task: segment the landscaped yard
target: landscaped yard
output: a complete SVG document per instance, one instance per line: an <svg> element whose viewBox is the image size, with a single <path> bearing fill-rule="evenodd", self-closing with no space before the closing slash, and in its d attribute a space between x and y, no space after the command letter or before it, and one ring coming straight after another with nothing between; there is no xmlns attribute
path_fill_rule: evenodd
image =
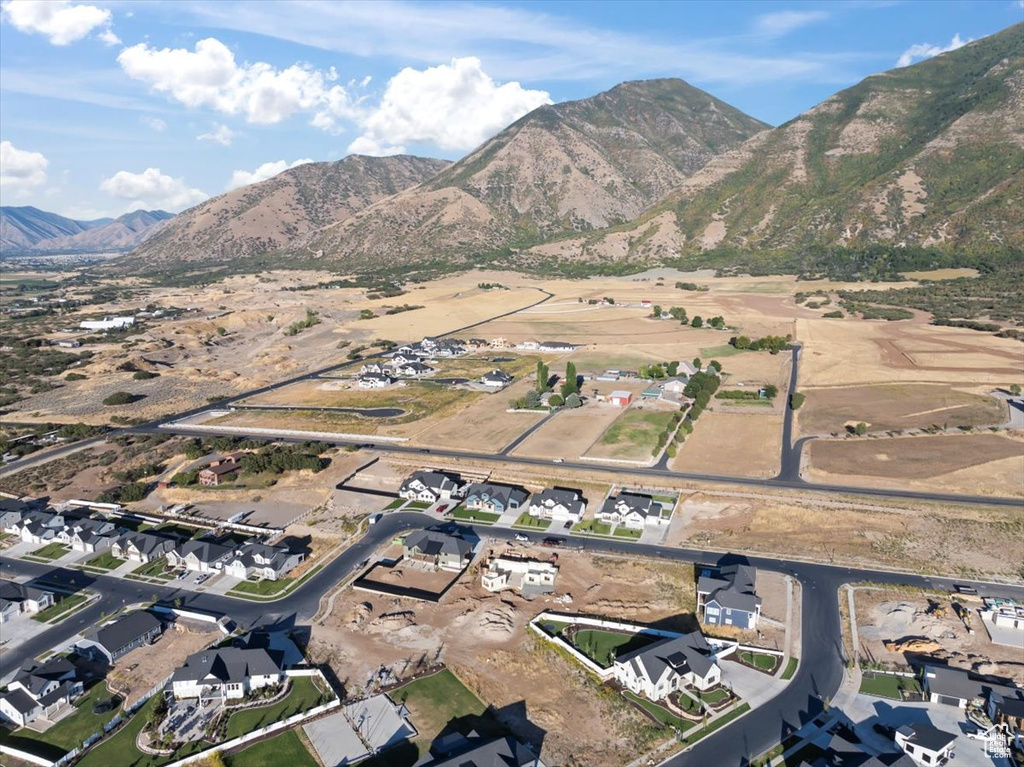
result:
<svg viewBox="0 0 1024 767"><path fill-rule="evenodd" d="M158 699L154 696L133 716L131 720L109 739L90 751L78 762L76 767L110 767L114 765L131 765L131 767L147 767L160 761L169 761L169 759L161 759L157 757L148 757L137 750L135 743L138 735L152 714Z"/></svg>
<svg viewBox="0 0 1024 767"><path fill-rule="evenodd" d="M482 511L469 509L464 506L460 506L451 513L453 518L468 520L483 524L492 524L500 518L500 515Z"/></svg>
<svg viewBox="0 0 1024 767"><path fill-rule="evenodd" d="M71 551L70 547L57 542L53 542L31 552L24 557L48 561L52 561L58 559L65 554Z"/></svg>
<svg viewBox="0 0 1024 767"><path fill-rule="evenodd" d="M277 721L307 710L319 704L324 696L311 677L296 677L291 679L292 688L286 698L272 705L239 711L231 715L227 727L227 739L234 738Z"/></svg>
<svg viewBox="0 0 1024 767"><path fill-rule="evenodd" d="M781 675L781 680L789 680L794 676L798 667L798 658L791 656L788 662L786 668Z"/></svg>
<svg viewBox="0 0 1024 767"><path fill-rule="evenodd" d="M97 732L101 732L103 725L113 719L117 712L117 708L102 714L93 714L93 707L99 702L109 700L111 695L104 682L99 682L74 703L76 711L66 716L43 733L39 733L24 727L14 735L3 735L0 740L5 744L44 756L52 752L54 748L67 752L79 746L84 739Z"/></svg>
<svg viewBox="0 0 1024 767"><path fill-rule="evenodd" d="M780 657L769 654L746 651L740 651L737 656L742 663L752 666L760 670L768 672L773 672L781 659Z"/></svg>
<svg viewBox="0 0 1024 767"><path fill-rule="evenodd" d="M513 525L515 527L530 529L545 530L550 526L551 520L542 519L538 517L532 516L528 511L522 513Z"/></svg>
<svg viewBox="0 0 1024 767"><path fill-rule="evenodd" d="M432 741L444 728L450 720L470 715L481 716L487 707L448 670L444 669L436 674L416 680L390 693L391 697L396 703L404 702L409 708L418 731L415 741L421 757L426 754Z"/></svg>
<svg viewBox="0 0 1024 767"><path fill-rule="evenodd" d="M174 574L167 571L167 560L163 557L159 557L149 562L144 564L132 571L133 575L145 577L156 578L164 580L169 580L174 578Z"/></svg>
<svg viewBox="0 0 1024 767"><path fill-rule="evenodd" d="M401 507L408 502L402 498L396 498L387 505L382 511L390 511L395 510Z"/></svg>
<svg viewBox="0 0 1024 767"><path fill-rule="evenodd" d="M265 596L277 594L290 586L294 579L290 578L285 578L276 580L247 580L239 582L229 593L245 594Z"/></svg>
<svg viewBox="0 0 1024 767"><path fill-rule="evenodd" d="M612 665L617 655L621 655L640 648L659 640L660 637L648 634L633 634L597 629L578 629L573 636L571 644L578 650L599 665L606 668Z"/></svg>
<svg viewBox="0 0 1024 767"><path fill-rule="evenodd" d="M620 526L614 530L614 536L635 540L638 540L644 531L640 529L633 529Z"/></svg>
<svg viewBox="0 0 1024 767"><path fill-rule="evenodd" d="M665 726L677 729L683 731L693 727L694 723L689 722L676 716L667 709L646 699L636 695L627 690L623 692L624 697L632 701L653 715L654 718Z"/></svg>
<svg viewBox="0 0 1024 767"><path fill-rule="evenodd" d="M87 601L88 597L83 594L75 594L62 597L53 605L32 616L34 620L45 623L55 620L72 612Z"/></svg>
<svg viewBox="0 0 1024 767"><path fill-rule="evenodd" d="M553 636L556 636L562 632L571 623L567 622L548 619L537 624L543 629Z"/></svg>
<svg viewBox="0 0 1024 767"><path fill-rule="evenodd" d="M406 506L406 510L413 510L422 511L428 509L432 504L426 502L418 501L409 501Z"/></svg>
<svg viewBox="0 0 1024 767"><path fill-rule="evenodd" d="M650 459L660 434L665 430L674 415L673 411L649 409L634 407L627 410L616 419L587 454L591 456L640 461Z"/></svg>
<svg viewBox="0 0 1024 767"><path fill-rule="evenodd" d="M294 730L289 730L268 740L260 742L226 758L227 767L280 767L284 765L288 767L317 767L317 762L306 748Z"/></svg>
<svg viewBox="0 0 1024 767"><path fill-rule="evenodd" d="M106 552L94 558L87 561L84 565L86 567L107 571L115 569L126 561L113 556L110 552Z"/></svg>
<svg viewBox="0 0 1024 767"><path fill-rule="evenodd" d="M576 524L573 528L573 531L581 534L600 535L606 536L611 535L612 529L611 525L599 521L595 519L589 519Z"/></svg>
<svg viewBox="0 0 1024 767"><path fill-rule="evenodd" d="M864 694L897 700L901 700L900 688L919 693L921 689L918 679L881 674L872 675L868 672L864 672L859 691Z"/></svg>
<svg viewBox="0 0 1024 767"><path fill-rule="evenodd" d="M704 692L700 691L697 692L698 697L703 701L711 705L715 705L722 702L730 697L729 693L725 689L720 688Z"/></svg>

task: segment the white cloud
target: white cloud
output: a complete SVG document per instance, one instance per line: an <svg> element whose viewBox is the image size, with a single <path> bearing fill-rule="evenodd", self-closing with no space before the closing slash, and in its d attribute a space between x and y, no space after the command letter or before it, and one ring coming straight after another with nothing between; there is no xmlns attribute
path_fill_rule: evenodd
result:
<svg viewBox="0 0 1024 767"><path fill-rule="evenodd" d="M121 45L122 41L111 29L107 28L100 32L97 36L103 43L109 46Z"/></svg>
<svg viewBox="0 0 1024 767"><path fill-rule="evenodd" d="M290 163L284 160L269 162L262 164L255 171L235 170L227 186L228 190L260 182L271 178L288 169L313 162L310 158L303 158Z"/></svg>
<svg viewBox="0 0 1024 767"><path fill-rule="evenodd" d="M904 67L910 65L916 61L928 58L944 53L956 50L971 42L972 38L965 40L960 37L959 33L955 33L949 45L945 46L934 45L927 43L915 44L909 47L899 58L897 62L897 67Z"/></svg>
<svg viewBox="0 0 1024 767"><path fill-rule="evenodd" d="M827 18L829 14L823 11L802 11L787 10L768 13L758 16L755 21L755 29L758 33L772 38L779 37L806 26L820 22Z"/></svg>
<svg viewBox="0 0 1024 767"><path fill-rule="evenodd" d="M157 132L163 132L167 127L167 123L161 119L147 115L143 115L140 120L144 125Z"/></svg>
<svg viewBox="0 0 1024 767"><path fill-rule="evenodd" d="M76 5L67 0L7 0L2 4L3 16L16 28L21 32L45 35L53 45L64 46L83 38L96 28L109 26L112 16L111 11L88 5ZM101 32L101 38L106 42L113 34L107 29L108 38Z"/></svg>
<svg viewBox="0 0 1024 767"><path fill-rule="evenodd" d="M159 168L150 167L140 174L122 170L100 184L100 190L118 198L130 201L127 210L142 208L153 209L157 208L175 212L196 204L206 199L209 195L196 188L189 188L183 178L174 178L161 172Z"/></svg>
<svg viewBox="0 0 1024 767"><path fill-rule="evenodd" d="M215 128L212 132L203 133L197 136L197 140L206 140L215 142L225 146L231 146L236 133L227 126L222 124L215 123Z"/></svg>
<svg viewBox="0 0 1024 767"><path fill-rule="evenodd" d="M17 149L10 141L5 140L0 143L0 190L17 193L21 193L40 186L46 183L48 162L47 158L41 153Z"/></svg>
<svg viewBox="0 0 1024 767"><path fill-rule="evenodd" d="M474 57L454 58L451 63L420 70L405 68L389 80L380 105L357 118L363 133L348 147L351 152L370 154L391 154L403 151L406 142L427 142L444 149L466 150L471 149L526 113L544 104L552 103L547 91L524 89L517 81L499 85L483 71L480 60Z"/></svg>
<svg viewBox="0 0 1024 767"><path fill-rule="evenodd" d="M117 57L122 69L132 78L149 84L155 91L168 94L174 99L191 108L206 107L225 114L242 114L249 123L275 124L299 112L314 112L319 127L333 127L333 119L347 115L351 110L348 95L342 86L329 84L337 75L332 71L325 73L305 64L295 64L281 71L264 62L238 64L229 48L214 37L197 41L193 52L186 49L152 48L143 43L124 49Z"/></svg>

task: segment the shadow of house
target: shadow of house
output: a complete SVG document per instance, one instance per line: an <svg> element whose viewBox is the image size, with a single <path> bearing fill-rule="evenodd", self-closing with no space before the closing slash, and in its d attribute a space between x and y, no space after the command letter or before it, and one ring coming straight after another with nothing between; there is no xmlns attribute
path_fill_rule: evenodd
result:
<svg viewBox="0 0 1024 767"><path fill-rule="evenodd" d="M682 634L692 632L701 628L696 615L693 613L682 613L662 618L647 625L648 628L657 630L673 632Z"/></svg>
<svg viewBox="0 0 1024 767"><path fill-rule="evenodd" d="M292 554L302 554L304 558L310 557L312 553L312 535L300 536L288 535L281 538L276 545L284 547Z"/></svg>
<svg viewBox="0 0 1024 767"><path fill-rule="evenodd" d="M521 741L529 744L534 753L540 754L547 731L537 725L529 719L526 701L521 700L499 708L491 707L487 710L493 712L494 717L505 726Z"/></svg>

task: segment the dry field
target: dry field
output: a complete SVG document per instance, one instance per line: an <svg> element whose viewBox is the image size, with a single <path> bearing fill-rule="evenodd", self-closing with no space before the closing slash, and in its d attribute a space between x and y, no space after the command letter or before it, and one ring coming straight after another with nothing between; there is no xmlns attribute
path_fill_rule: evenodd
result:
<svg viewBox="0 0 1024 767"><path fill-rule="evenodd" d="M1024 440L1020 435L985 433L975 434L888 438L857 438L815 441L808 446L810 461L804 475L809 479L853 484L955 492L978 495L1024 496Z"/></svg>
<svg viewBox="0 0 1024 767"><path fill-rule="evenodd" d="M946 385L905 383L864 386L805 389L806 402L799 412L800 431L807 434L843 431L846 425L865 421L870 431L879 431L929 427L935 425L946 427L1000 425L1007 418L1005 405L992 397L974 393Z"/></svg>
<svg viewBox="0 0 1024 767"><path fill-rule="evenodd" d="M593 683L579 666L544 648L528 634L525 624L543 609L559 609L619 617L631 621L678 627L693 626L694 574L692 567L588 555L576 552L560 552L557 593L573 595L571 605L560 606L549 597L528 601L510 591L494 596L481 589L478 576L466 574L437 605L347 590L336 596L331 614L314 626L310 652L315 662L329 661L333 667L346 670L348 686L360 686L382 663L409 674L420 657L446 662L485 702L498 708L523 703L531 722L545 731L544 760L568 766L627 764L659 737L639 714L615 696L594 695ZM529 553L546 558L551 551L538 549Z"/></svg>
<svg viewBox="0 0 1024 767"><path fill-rule="evenodd" d="M782 428L782 416L774 413L731 413L709 411L704 413L696 423L693 431L670 464L672 470L681 472L756 477L773 477L779 472Z"/></svg>
<svg viewBox="0 0 1024 767"><path fill-rule="evenodd" d="M940 646L927 652L926 656L945 662L952 666L1013 679L1018 684L1024 683L1024 658L1020 649L992 643L976 610L982 607L981 600L969 598L961 600L970 612L974 633L970 635L953 609L947 594L930 594L871 588L858 588L855 592L855 605L861 656L880 662L902 666L919 655L897 645L888 650L884 642L919 639ZM936 611L936 607L946 612L945 617Z"/></svg>
<svg viewBox="0 0 1024 767"><path fill-rule="evenodd" d="M608 404L600 403L590 403L581 408L573 410L561 410L547 423L539 429L513 451L513 455L547 458L559 458L578 459L622 413L622 409Z"/></svg>

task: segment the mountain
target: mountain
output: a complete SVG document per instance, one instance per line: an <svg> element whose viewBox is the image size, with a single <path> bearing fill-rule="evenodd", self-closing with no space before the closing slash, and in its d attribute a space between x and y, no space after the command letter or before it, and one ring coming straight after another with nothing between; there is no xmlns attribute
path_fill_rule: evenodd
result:
<svg viewBox="0 0 1024 767"><path fill-rule="evenodd" d="M319 229L344 220L370 205L430 178L449 165L448 161L407 156L396 156L379 158L353 155L336 162L307 163L287 170L268 180L233 190L181 213L133 254L132 259L151 265L176 263L180 261L202 263L221 262L240 257L273 253L305 241Z"/></svg>
<svg viewBox="0 0 1024 767"><path fill-rule="evenodd" d="M78 221L30 207L2 207L0 211L0 248L5 254L28 253L95 253L128 250L142 242L155 231L157 226L174 216L164 211L134 211L115 219L106 218L89 221Z"/></svg>
<svg viewBox="0 0 1024 767"><path fill-rule="evenodd" d="M533 249L525 259L659 259L714 249L718 252L792 250L811 245L853 247L876 244L931 246L949 249L1023 248L1024 234L1020 212L1024 207L1024 25L1017 25L995 35L914 65L874 75L839 93L791 121L713 159L664 200L627 227L552 243Z"/></svg>
<svg viewBox="0 0 1024 767"><path fill-rule="evenodd" d="M528 245L568 231L585 231L629 221L681 184L714 157L769 127L678 78L624 83L591 98L537 108L423 185L378 203L312 237L308 249L351 266L383 265L400 266L411 261L425 262L435 258L464 259L485 253Z"/></svg>

